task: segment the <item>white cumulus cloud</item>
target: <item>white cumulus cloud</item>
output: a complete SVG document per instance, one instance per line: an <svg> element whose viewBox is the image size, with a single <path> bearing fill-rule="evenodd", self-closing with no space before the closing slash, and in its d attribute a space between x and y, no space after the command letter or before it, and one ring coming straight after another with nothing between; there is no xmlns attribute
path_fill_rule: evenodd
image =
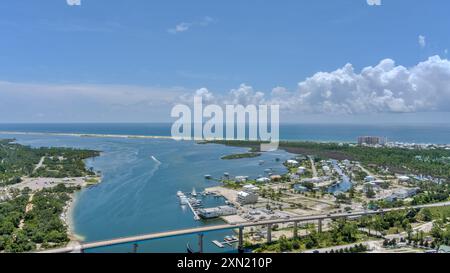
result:
<svg viewBox="0 0 450 273"><path fill-rule="evenodd" d="M178 24L174 27L169 29L168 30L169 33L174 34L185 32L189 30L194 27L198 26L201 27L205 27L216 21L212 18L208 16L207 16L202 19L202 20L194 22L183 22Z"/></svg>
<svg viewBox="0 0 450 273"><path fill-rule="evenodd" d="M366 0L368 5L373 6L380 6L382 4L381 1L382 0Z"/></svg>
<svg viewBox="0 0 450 273"><path fill-rule="evenodd" d="M426 42L426 37L422 35L419 35L418 40L419 45L421 48L425 48L427 43Z"/></svg>
<svg viewBox="0 0 450 273"><path fill-rule="evenodd" d="M253 105L266 104L275 104L280 105L280 109L291 113L332 114L355 114L432 112L437 111L450 112L450 61L438 56L434 56L409 68L397 64L391 59L384 59L376 65L363 68L360 72L356 72L352 64L348 64L332 72L319 72L298 83L298 90L290 91L283 87L277 87L267 94L256 90L251 86L243 84L225 94L216 94L205 88L200 89L194 94L202 96L207 103ZM184 96L185 101L193 98Z"/></svg>
<svg viewBox="0 0 450 273"><path fill-rule="evenodd" d="M342 68L332 72L320 72L299 83L298 92L293 94L295 98L288 106L298 108L308 112L327 112L352 114L382 112L415 112L438 111L450 111L450 62L437 56L433 56L427 60L409 68L395 64L394 60L388 59L382 60L377 66L364 68L360 73L355 72L354 67L349 63Z"/></svg>
<svg viewBox="0 0 450 273"><path fill-rule="evenodd" d="M66 0L66 3L71 6L80 6L81 4L81 0Z"/></svg>

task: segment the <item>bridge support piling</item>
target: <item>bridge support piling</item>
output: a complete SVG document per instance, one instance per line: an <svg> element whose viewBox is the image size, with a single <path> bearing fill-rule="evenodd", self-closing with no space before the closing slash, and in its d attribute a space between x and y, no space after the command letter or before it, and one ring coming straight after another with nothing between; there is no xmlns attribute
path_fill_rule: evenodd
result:
<svg viewBox="0 0 450 273"><path fill-rule="evenodd" d="M294 222L293 233L293 238L296 239L298 238L298 222Z"/></svg>
<svg viewBox="0 0 450 273"><path fill-rule="evenodd" d="M202 233L198 234L198 239L199 253L203 253L203 239L204 235L205 234Z"/></svg>
<svg viewBox="0 0 450 273"><path fill-rule="evenodd" d="M243 239L244 228L243 227L239 227L238 244L238 251L239 253L243 253L244 252Z"/></svg>
<svg viewBox="0 0 450 273"><path fill-rule="evenodd" d="M269 243L269 245L272 241L272 224L268 224L267 227L267 243Z"/></svg>
<svg viewBox="0 0 450 273"><path fill-rule="evenodd" d="M319 219L318 222L318 232L321 233L322 233L322 219Z"/></svg>

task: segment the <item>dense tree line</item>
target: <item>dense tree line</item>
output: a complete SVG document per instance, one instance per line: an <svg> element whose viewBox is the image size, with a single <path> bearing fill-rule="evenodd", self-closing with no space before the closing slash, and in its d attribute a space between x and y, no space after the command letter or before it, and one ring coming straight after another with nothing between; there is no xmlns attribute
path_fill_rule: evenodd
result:
<svg viewBox="0 0 450 273"><path fill-rule="evenodd" d="M16 247L15 242L19 242L20 243L23 238L22 233L17 233L15 232L19 227L21 220L25 215L25 210L29 197L26 193L6 202L0 203L0 252L3 251L11 252L24 250Z"/></svg>
<svg viewBox="0 0 450 273"><path fill-rule="evenodd" d="M368 165L372 164L380 167L387 168L395 172L402 172L426 175L448 179L450 176L450 165L449 161L450 155L450 151L443 149L417 149L413 150L409 149L381 147L379 148L359 146L346 144L330 143L307 142L283 141L279 145L280 148L292 153L314 155L325 158L344 159L359 161ZM239 147L249 147L254 151L258 151L261 142L253 141L214 141L214 143L222 144ZM419 160L418 158L426 159L428 160Z"/></svg>
<svg viewBox="0 0 450 273"><path fill-rule="evenodd" d="M78 177L93 174L92 170L87 170L83 161L88 158L98 156L100 152L89 150L82 150L67 148L47 148L49 147L34 148L14 143L13 140L0 140L0 184L7 185L15 184L21 182L20 178L24 176L37 177L54 177L58 178L69 177ZM42 167L35 170L37 165L44 156L44 163Z"/></svg>
<svg viewBox="0 0 450 273"><path fill-rule="evenodd" d="M70 194L81 188L78 187L69 187L61 184L53 188L45 189L35 193L32 200L32 209L26 214L25 209L28 203L29 197L25 190L21 196L0 204L0 251L11 252L23 252L35 250L39 246L42 248L46 248L64 245L69 241L67 234L67 227L60 217L66 204L70 199ZM22 220L22 227L19 226Z"/></svg>

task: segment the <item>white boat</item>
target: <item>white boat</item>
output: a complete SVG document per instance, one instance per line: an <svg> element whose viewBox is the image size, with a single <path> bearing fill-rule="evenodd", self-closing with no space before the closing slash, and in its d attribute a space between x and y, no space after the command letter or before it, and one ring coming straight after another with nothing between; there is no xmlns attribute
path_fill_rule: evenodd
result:
<svg viewBox="0 0 450 273"><path fill-rule="evenodd" d="M193 207L200 207L202 205L202 201L198 199L194 198L189 198L188 201Z"/></svg>
<svg viewBox="0 0 450 273"><path fill-rule="evenodd" d="M185 196L183 192L179 191L178 190L177 195L178 197Z"/></svg>
<svg viewBox="0 0 450 273"><path fill-rule="evenodd" d="M197 193L195 188L193 188L191 195L195 197L197 196Z"/></svg>
<svg viewBox="0 0 450 273"><path fill-rule="evenodd" d="M184 206L184 205L188 205L189 203L189 201L187 197L183 195L184 196L180 196L180 204Z"/></svg>

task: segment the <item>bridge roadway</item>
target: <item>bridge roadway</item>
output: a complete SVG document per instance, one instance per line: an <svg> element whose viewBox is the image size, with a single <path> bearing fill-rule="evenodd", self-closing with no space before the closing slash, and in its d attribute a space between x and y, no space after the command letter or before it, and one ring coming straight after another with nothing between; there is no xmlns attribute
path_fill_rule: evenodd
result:
<svg viewBox="0 0 450 273"><path fill-rule="evenodd" d="M386 209L375 211L370 211L370 210L347 213L320 215L316 215L300 217L294 217L287 219L269 220L265 221L238 223L240 224L227 224L210 226L163 232L135 236L125 237L102 241L86 243L75 246L71 246L63 248L42 251L39 253L61 253L80 252L85 250L105 247L126 244L130 244L158 239L182 236L187 235L200 234L217 231L239 229L241 230L246 227L263 226L267 226L285 223L296 223L312 221L319 221L327 219L334 219L356 217L371 215L376 215L394 211L398 211L408 209L417 209L450 206L450 202L443 202L434 204L406 207Z"/></svg>

